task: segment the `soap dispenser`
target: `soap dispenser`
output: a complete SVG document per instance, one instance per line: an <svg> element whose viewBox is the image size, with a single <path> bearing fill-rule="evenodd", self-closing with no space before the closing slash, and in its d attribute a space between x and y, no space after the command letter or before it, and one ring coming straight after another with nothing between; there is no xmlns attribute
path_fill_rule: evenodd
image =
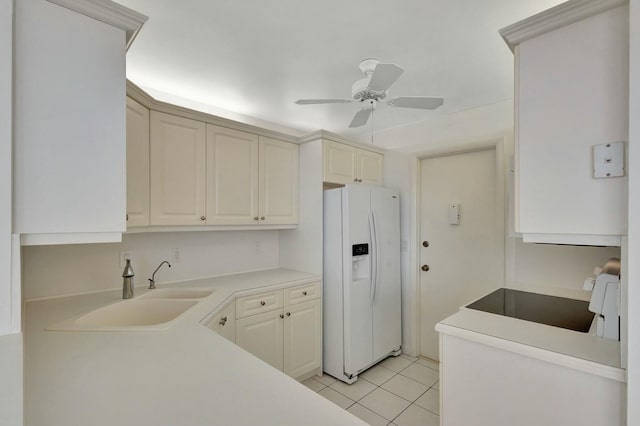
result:
<svg viewBox="0 0 640 426"><path fill-rule="evenodd" d="M128 299L133 298L134 294L134 288L133 284L134 278L134 273L133 269L131 265L131 260L126 258L126 264L122 275L123 279L123 299Z"/></svg>

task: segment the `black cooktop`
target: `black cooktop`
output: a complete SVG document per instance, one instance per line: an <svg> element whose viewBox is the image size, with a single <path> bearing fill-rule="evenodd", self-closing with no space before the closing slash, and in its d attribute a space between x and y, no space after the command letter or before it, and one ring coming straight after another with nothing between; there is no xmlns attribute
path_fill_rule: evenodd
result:
<svg viewBox="0 0 640 426"><path fill-rule="evenodd" d="M466 306L468 308L519 319L582 332L588 332L595 314L587 310L590 302L502 288Z"/></svg>

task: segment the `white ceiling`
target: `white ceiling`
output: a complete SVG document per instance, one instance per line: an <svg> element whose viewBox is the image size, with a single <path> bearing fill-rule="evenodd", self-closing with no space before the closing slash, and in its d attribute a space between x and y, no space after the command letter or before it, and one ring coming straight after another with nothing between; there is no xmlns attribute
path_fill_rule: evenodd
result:
<svg viewBox="0 0 640 426"><path fill-rule="evenodd" d="M299 98L350 98L351 83L363 76L358 68L360 60L371 57L401 65L407 71L389 91L389 96L443 96L446 104L434 111L414 110L380 105L374 115L375 132L512 98L513 90L513 55L497 32L501 28L560 3L556 0L327 0L320 1L301 0L181 0L116 0L125 5L150 17L127 54L127 77L162 100L177 102L183 98L185 106L209 106L208 110L230 118L249 116L297 130L304 133L324 129L349 137L371 133L371 125L351 130L347 127L360 104L344 104L301 106L292 103Z"/></svg>

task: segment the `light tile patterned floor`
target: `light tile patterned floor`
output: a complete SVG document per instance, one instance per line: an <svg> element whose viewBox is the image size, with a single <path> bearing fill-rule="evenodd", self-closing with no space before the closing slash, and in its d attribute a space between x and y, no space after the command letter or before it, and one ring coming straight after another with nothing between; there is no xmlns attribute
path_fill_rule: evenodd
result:
<svg viewBox="0 0 640 426"><path fill-rule="evenodd" d="M439 367L437 363L426 359L410 357L403 354L398 357L391 357L361 374L354 384L348 385L326 374L321 377L314 376L301 383L373 426L439 426Z"/></svg>

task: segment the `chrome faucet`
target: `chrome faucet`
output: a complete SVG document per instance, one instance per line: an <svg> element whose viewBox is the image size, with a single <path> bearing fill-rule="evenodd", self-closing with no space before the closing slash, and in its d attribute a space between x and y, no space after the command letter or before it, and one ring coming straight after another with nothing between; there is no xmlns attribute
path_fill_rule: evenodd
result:
<svg viewBox="0 0 640 426"><path fill-rule="evenodd" d="M149 289L154 289L156 288L155 283L155 275L158 270L162 267L162 265L166 263L169 266L167 267L171 267L171 265L168 261L164 260L164 261L160 263L160 264L155 270L152 275L153 276L149 279Z"/></svg>

